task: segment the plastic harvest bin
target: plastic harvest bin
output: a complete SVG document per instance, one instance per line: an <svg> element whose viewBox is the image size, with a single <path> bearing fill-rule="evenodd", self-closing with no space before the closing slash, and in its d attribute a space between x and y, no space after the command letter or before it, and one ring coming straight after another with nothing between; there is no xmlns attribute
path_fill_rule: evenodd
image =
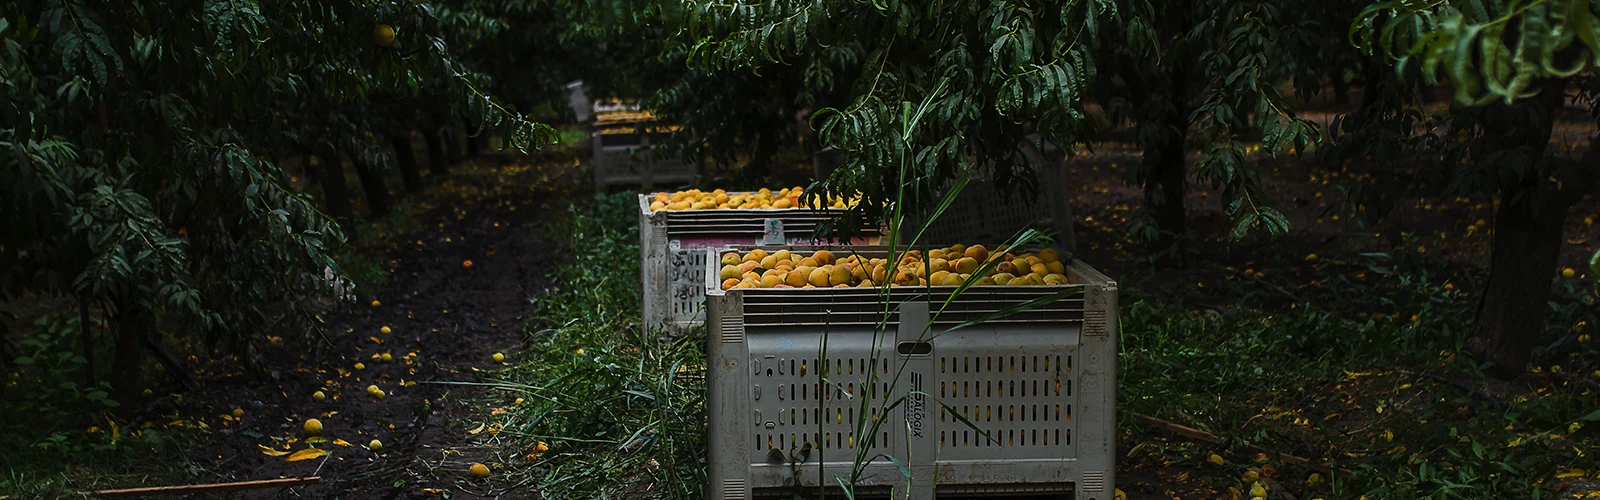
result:
<svg viewBox="0 0 1600 500"><path fill-rule="evenodd" d="M953 330L955 326L1026 301L1059 293L1063 286L983 286L969 288L935 318L929 310L938 310L955 287L893 287L886 303L878 288L719 289L716 262L706 264L707 364L709 439L709 498L728 500L785 496L796 485L815 492L819 479L832 486L836 476L848 477L857 445L872 445L869 455L890 454L906 466L914 480L907 482L898 465L882 457L867 467L856 492L867 497L910 491L910 498L965 496L1056 495L1084 500L1110 500L1114 491L1114 422L1117 331L1117 283L1079 260L1064 269L1076 293L1026 311ZM888 412L877 436L855 436L862 397L874 398L874 416L884 393L906 401ZM887 303L896 307L885 328L878 333ZM957 411L993 440L952 416ZM818 367L828 367L828 383L819 382ZM826 359L817 359L826 336ZM852 250L832 249L841 259Z"/></svg>
<svg viewBox="0 0 1600 500"><path fill-rule="evenodd" d="M661 135L629 133L613 134L597 131L592 133L593 164L594 182L596 189L619 185L639 185L647 188L659 185L677 185L691 182L698 173L700 162L677 156L656 158L654 143L660 143Z"/></svg>

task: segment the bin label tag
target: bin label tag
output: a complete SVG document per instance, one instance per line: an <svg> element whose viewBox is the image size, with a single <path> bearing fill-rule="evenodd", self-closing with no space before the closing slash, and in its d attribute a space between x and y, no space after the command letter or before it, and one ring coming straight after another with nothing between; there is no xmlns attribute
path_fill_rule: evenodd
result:
<svg viewBox="0 0 1600 500"><path fill-rule="evenodd" d="M785 233L782 221L778 219L764 219L764 229L760 244L763 245L781 245L786 243L785 237Z"/></svg>

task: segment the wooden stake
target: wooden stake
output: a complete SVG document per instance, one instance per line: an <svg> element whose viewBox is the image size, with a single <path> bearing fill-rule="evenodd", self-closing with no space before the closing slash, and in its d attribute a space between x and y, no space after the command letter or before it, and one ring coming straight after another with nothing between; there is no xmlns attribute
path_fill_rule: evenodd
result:
<svg viewBox="0 0 1600 500"><path fill-rule="evenodd" d="M255 489L296 486L319 483L321 479L319 475L301 478L291 478L223 483L171 486L138 488L96 491L91 493L85 492L86 495L92 495L103 498L132 498L153 495L164 495L209 493Z"/></svg>

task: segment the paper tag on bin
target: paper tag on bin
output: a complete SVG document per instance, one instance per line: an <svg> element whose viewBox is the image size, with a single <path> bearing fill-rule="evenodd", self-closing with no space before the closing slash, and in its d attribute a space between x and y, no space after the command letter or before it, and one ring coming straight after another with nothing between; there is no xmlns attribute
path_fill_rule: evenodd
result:
<svg viewBox="0 0 1600 500"><path fill-rule="evenodd" d="M782 221L777 219L764 219L764 231L759 245L782 245L786 243L784 230Z"/></svg>

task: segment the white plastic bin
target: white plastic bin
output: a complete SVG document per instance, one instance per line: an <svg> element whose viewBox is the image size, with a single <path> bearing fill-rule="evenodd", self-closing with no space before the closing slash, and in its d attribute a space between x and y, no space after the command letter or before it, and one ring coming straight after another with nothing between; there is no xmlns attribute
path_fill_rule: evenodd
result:
<svg viewBox="0 0 1600 500"><path fill-rule="evenodd" d="M973 496L1054 495L1081 500L1108 500L1114 496L1117 283L1078 260L1065 267L1072 287L1082 291L1027 311L951 331L957 325L1022 302L1060 292L1061 286L983 286L970 288L935 319L933 315L955 287L894 287L886 298L879 288L721 289L716 279L706 279L709 448L709 498L723 500L786 497L797 486L814 493L820 483L836 486L835 476L848 476L857 445L871 444L870 456L891 454L910 470L914 481L907 482L896 463L880 457L864 471L857 495L881 497L893 489L897 498ZM872 400L864 412L877 416L885 392L906 402L888 411L883 424L872 437L855 435L864 397ZM995 440L991 441L952 416L947 405ZM884 329L879 329L887 303L896 306ZM818 361L819 345L826 336L827 358ZM829 370L827 383L819 381L818 366ZM715 277L720 266L710 261L705 271ZM852 251L839 247L836 257Z"/></svg>
<svg viewBox="0 0 1600 500"><path fill-rule="evenodd" d="M596 190L619 185L636 185L648 188L663 185L681 185L693 181L699 170L700 162L694 159L686 159L680 155L657 158L651 134L604 134L599 130L592 134L594 160L592 165Z"/></svg>

